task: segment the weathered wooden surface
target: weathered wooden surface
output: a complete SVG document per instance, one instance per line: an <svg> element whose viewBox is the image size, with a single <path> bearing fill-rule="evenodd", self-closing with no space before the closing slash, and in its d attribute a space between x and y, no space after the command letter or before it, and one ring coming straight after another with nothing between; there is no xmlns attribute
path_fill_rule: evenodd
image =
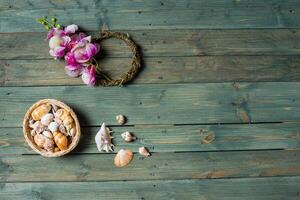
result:
<svg viewBox="0 0 300 200"><path fill-rule="evenodd" d="M153 152L178 152L201 151L245 150L284 149L296 149L300 147L299 123L280 124L259 124L227 125L217 125L203 126L199 125L177 126L155 126L151 125L147 126L125 127L112 127L115 147L115 152L122 148L129 148L136 152L140 146L146 146ZM0 128L0 154L4 155L13 154L36 154L24 141L21 128ZM94 140L95 135L100 127L84 127L82 130L82 137L78 147L73 153L99 153L96 147ZM135 142L129 143L124 142L121 138L121 132L129 131L135 134L138 138ZM216 137L210 144L205 144L206 137L211 135Z"/></svg>
<svg viewBox="0 0 300 200"><path fill-rule="evenodd" d="M114 154L95 154L69 155L64 157L51 159L33 155L19 156L21 155L9 156L1 156L0 165L0 182L48 181L95 181L118 180L132 180L171 179L195 179L218 178L249 177L295 176L300 176L300 164L299 160L300 154L300 150L278 150L274 151L264 151L226 152L199 152L177 153L154 153L151 157L145 158L135 154L130 166L122 168L117 168L113 166L113 162Z"/></svg>
<svg viewBox="0 0 300 200"><path fill-rule="evenodd" d="M108 196L111 199L121 200L176 199L205 200L236 200L240 199L247 200L283 200L281 199L295 200L299 200L299 193L300 177L278 177L276 178L252 178L248 179L242 178L229 179L197 180L158 181L137 181L115 182L65 182L47 183L43 182L29 183L0 183L1 198L8 200L35 199L40 200L44 199L48 200L53 199L71 199L75 200L90 199L107 199Z"/></svg>
<svg viewBox="0 0 300 200"><path fill-rule="evenodd" d="M132 85L121 88L120 87L106 88L101 87L91 88L84 86L73 86L68 87L64 86L50 87L4 87L0 88L0 108L2 112L0 114L0 127L16 127L20 126L25 112L29 107L33 103L40 99L49 98L60 99L73 107L79 116L82 125L99 126L101 122L106 122L111 125L116 124L115 116L121 113L128 117L128 125L145 124L184 124L227 123L273 122L290 121L300 121L300 105L298 100L300 96L300 83L270 82L272 83L220 83L198 84L158 84Z"/></svg>
<svg viewBox="0 0 300 200"><path fill-rule="evenodd" d="M41 0L36 2L26 1L19 3L15 3L15 1L1 0L0 27L0 32L29 32L40 31L43 29L35 23L35 19L46 14L49 16L59 16L59 19L65 24L76 23L87 30L98 30L103 26L112 29L129 29L133 30L142 29L169 29L174 28L178 29L201 28L271 28L298 27L300 26L298 9L300 6L299 1L293 0L279 1L269 0L265 1L253 0L238 1L240 0L228 1L219 0L213 1L204 0L182 1L152 1L136 2L119 0L112 3L110 0L102 1L70 1L66 2L54 1L45 2Z"/></svg>

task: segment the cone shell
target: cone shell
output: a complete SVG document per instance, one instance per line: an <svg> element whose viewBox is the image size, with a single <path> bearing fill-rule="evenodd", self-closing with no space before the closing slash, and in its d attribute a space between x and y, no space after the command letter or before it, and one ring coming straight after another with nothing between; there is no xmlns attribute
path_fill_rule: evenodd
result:
<svg viewBox="0 0 300 200"><path fill-rule="evenodd" d="M51 111L51 106L48 104L45 104L41 105L32 111L31 115L32 119L36 121L41 120L42 117L48 113L49 113L50 109Z"/></svg>
<svg viewBox="0 0 300 200"><path fill-rule="evenodd" d="M146 147L140 147L139 150L139 154L145 156L145 157L149 157L150 155L150 154Z"/></svg>
<svg viewBox="0 0 300 200"><path fill-rule="evenodd" d="M55 143L60 150L66 150L68 147L68 141L67 137L63 134L57 131L53 133Z"/></svg>
<svg viewBox="0 0 300 200"><path fill-rule="evenodd" d="M133 157L133 152L129 150L128 150L123 149L119 150L115 157L114 162L115 166L118 167L122 167L126 166L132 161Z"/></svg>

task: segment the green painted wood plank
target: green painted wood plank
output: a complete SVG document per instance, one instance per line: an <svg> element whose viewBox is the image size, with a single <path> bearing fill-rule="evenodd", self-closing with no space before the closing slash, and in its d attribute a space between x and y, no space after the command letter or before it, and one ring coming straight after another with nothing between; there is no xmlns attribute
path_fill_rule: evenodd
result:
<svg viewBox="0 0 300 200"><path fill-rule="evenodd" d="M135 154L133 160L128 167L118 168L114 167L113 162L114 154L93 154L73 155L57 158L44 158L38 155L14 156L0 156L0 182L22 182L41 181L39 182L50 181L98 181L121 180L178 179L195 179L218 178L249 177L295 176L300 176L300 150L274 150L272 151L262 151L206 152L172 153L153 153L151 157L145 158Z"/></svg>
<svg viewBox="0 0 300 200"><path fill-rule="evenodd" d="M189 56L212 55L299 55L300 51L300 29L280 29L238 30L193 30L143 30L131 31L123 30L132 36L142 48L144 57L155 56ZM45 40L46 32L41 33L2 33L0 39L0 59L37 59L50 58L48 42ZM116 40L106 40L103 44L103 49L106 57L127 57L132 55L127 46L120 41ZM93 32L89 33L95 36L99 33Z"/></svg>
<svg viewBox="0 0 300 200"><path fill-rule="evenodd" d="M199 151L212 151L235 150L291 149L300 148L299 124L257 124L253 125L221 125L201 126L197 125L189 126L148 126L126 127L112 127L115 147L115 152L122 148L128 148L136 152L140 146L145 146L149 148L151 152L176 152ZM26 143L25 143L21 128L0 128L0 154L4 155L13 154L35 154ZM99 153L94 142L94 137L99 128L95 127L84 127L82 130L82 137L78 147L73 153ZM120 134L126 131L129 131L135 134L138 138L135 142L127 143L122 140ZM208 135L214 135L215 138L209 145L202 142Z"/></svg>
<svg viewBox="0 0 300 200"><path fill-rule="evenodd" d="M0 32L33 32L43 30L40 26L35 23L35 19L43 15L56 16L65 24L76 23L87 30L98 30L103 26L113 29L162 29L175 28L179 29L200 28L216 28L220 29L227 28L269 28L296 27L300 27L299 16L299 12L300 5L299 1L293 0L279 1L281 0L272 0L262 1L256 0L234 1L225 1L221 0L213 1L205 0L173 1L175 0L133 2L128 0L119 0L112 2L108 0L104 1L68 1L68 3L57 1L51 1L47 2L40 0L33 2L29 1L19 2L2 0L1 5L0 22Z"/></svg>
<svg viewBox="0 0 300 200"><path fill-rule="evenodd" d="M212 180L194 180L164 181L137 181L115 182L70 182L48 183L43 182L33 183L2 183L0 189L1 197L7 200L35 199L39 200L60 199L71 199L75 200L92 199L141 200L156 199L160 199L164 200L169 199L212 200L236 200L240 199L247 200L283 200L281 199L295 200L299 200L299 191L300 177L273 177L271 178L256 178L246 179L244 178Z"/></svg>
<svg viewBox="0 0 300 200"><path fill-rule="evenodd" d="M300 60L298 56L202 56L200 57L146 57L144 60L144 67L142 71L132 83L185 83L208 82L229 82L240 81L244 82L269 81L300 81ZM39 86L43 85L47 86L52 85L83 85L81 78L70 78L65 73L64 62L59 62L52 60L0 60L0 86ZM117 77L129 68L130 58L108 58L101 60L102 69L112 77Z"/></svg>
<svg viewBox="0 0 300 200"><path fill-rule="evenodd" d="M217 83L195 84L155 84L129 85L125 87L97 87L93 88L85 86L30 87L4 87L0 88L0 127L20 127L25 113L29 106L40 99L51 98L59 99L72 106L79 116L81 124L90 126L99 125L103 122L111 125L116 124L115 116L121 113L128 117L128 125L147 124L188 124L211 123L234 123L295 121L299 121L300 111L299 99L300 91L300 87L299 82L288 83L284 82L263 82L259 83Z"/></svg>

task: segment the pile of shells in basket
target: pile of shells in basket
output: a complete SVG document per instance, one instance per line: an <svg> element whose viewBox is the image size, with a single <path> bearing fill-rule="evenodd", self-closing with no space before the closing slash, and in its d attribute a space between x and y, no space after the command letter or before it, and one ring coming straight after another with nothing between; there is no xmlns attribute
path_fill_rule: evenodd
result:
<svg viewBox="0 0 300 200"><path fill-rule="evenodd" d="M71 108L65 104L59 101L52 99L46 99L38 102L31 107L26 114L24 120L23 124L24 134L26 141L31 147L34 150L44 156L49 157L55 157L63 155L71 151L78 143L80 135L80 126L77 117Z"/></svg>

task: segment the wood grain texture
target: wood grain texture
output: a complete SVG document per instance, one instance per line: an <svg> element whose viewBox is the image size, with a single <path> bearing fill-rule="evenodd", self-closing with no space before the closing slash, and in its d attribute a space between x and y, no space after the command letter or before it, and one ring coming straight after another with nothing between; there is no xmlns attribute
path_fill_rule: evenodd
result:
<svg viewBox="0 0 300 200"><path fill-rule="evenodd" d="M115 116L121 113L128 117L128 125L147 124L187 124L220 123L239 123L262 122L299 121L300 111L299 99L300 91L300 86L298 82L292 83L277 82L267 83L264 82L260 83L218 83L196 84L157 84L131 85L124 87L115 87L111 88L79 86L35 87L0 87L0 127L20 127L26 110L30 106L39 99L50 98L59 99L68 104L73 108L78 115L81 125L93 126L98 125L102 122L112 125L116 124Z"/></svg>
<svg viewBox="0 0 300 200"><path fill-rule="evenodd" d="M237 28L266 28L299 27L299 9L300 5L299 1L293 0L280 1L276 0L258 1L260 0L230 1L216 0L218 1L200 0L176 1L172 0L156 1L146 1L140 2L117 0L112 3L110 0L100 1L95 1L91 0L87 1L82 0L78 1L49 1L47 2L40 0L33 3L29 0L24 2L3 0L1 1L0 26L0 32L32 32L43 30L34 20L44 15L53 16L58 16L60 20L63 24L68 24L75 23L87 30L98 30L104 26L113 30L120 29L167 29L174 28L178 29L201 28L216 28L220 29Z"/></svg>
<svg viewBox="0 0 300 200"><path fill-rule="evenodd" d="M113 142L115 145L115 152L122 148L128 148L136 152L140 146L146 146L152 152L178 152L201 151L213 151L236 150L253 150L276 149L295 149L300 148L299 124L271 124L241 125L221 125L201 126L197 125L181 126L150 126L124 127L112 127L114 137ZM35 154L28 145L24 144L24 139L21 128L0 128L0 154L4 155L13 154ZM99 153L93 140L100 127L84 127L82 130L82 136L79 145L72 153ZM126 131L129 131L135 134L138 138L136 141L129 143L124 142L120 134ZM213 136L216 138L209 144L205 144L204 141L207 136Z"/></svg>
<svg viewBox="0 0 300 200"><path fill-rule="evenodd" d="M11 200L32 199L41 200L64 199L82 200L83 199L107 199L124 200L159 199L163 200L167 199L212 200L236 200L240 199L247 200L283 200L281 199L295 200L299 200L299 191L300 177L274 177L272 178L256 178L246 179L242 178L228 179L198 180L161 181L142 181L110 182L61 182L51 183L47 182L25 183L4 183L0 184L0 191L2 199Z"/></svg>
<svg viewBox="0 0 300 200"><path fill-rule="evenodd" d="M186 83L209 82L234 82L245 81L249 82L264 81L300 81L300 67L299 69L300 60L298 56L201 56L199 57L148 57L144 58L144 65L142 70L138 76L134 79L133 83ZM81 78L70 78L65 74L64 63L53 60L0 60L0 86L38 86L43 85L47 86L54 85L83 85ZM129 68L130 58L106 58L101 60L101 65L103 70L112 77L117 77Z"/></svg>
<svg viewBox="0 0 300 200"><path fill-rule="evenodd" d="M179 179L196 179L219 178L248 177L300 176L300 150L278 150L276 151L268 151L214 152L164 153L153 153L151 157L145 158L135 154L133 160L128 167L118 168L114 167L113 162L114 154L97 154L69 155L64 157L49 159L38 155L14 156L0 156L0 182L47 181L97 181L120 180L130 180Z"/></svg>
<svg viewBox="0 0 300 200"><path fill-rule="evenodd" d="M168 30L139 30L135 31L125 30L120 30L127 33L141 46L144 57L181 56L226 55L299 55L300 51L300 29L255 29L245 30L241 29L233 30L200 30L196 29L180 30L166 29ZM48 42L45 40L47 32L45 31L41 33L4 33L0 34L0 59L50 59ZM102 44L102 54L106 57L131 57L131 52L128 48L122 41L112 39L106 40ZM94 37L98 35L98 32L87 32Z"/></svg>

